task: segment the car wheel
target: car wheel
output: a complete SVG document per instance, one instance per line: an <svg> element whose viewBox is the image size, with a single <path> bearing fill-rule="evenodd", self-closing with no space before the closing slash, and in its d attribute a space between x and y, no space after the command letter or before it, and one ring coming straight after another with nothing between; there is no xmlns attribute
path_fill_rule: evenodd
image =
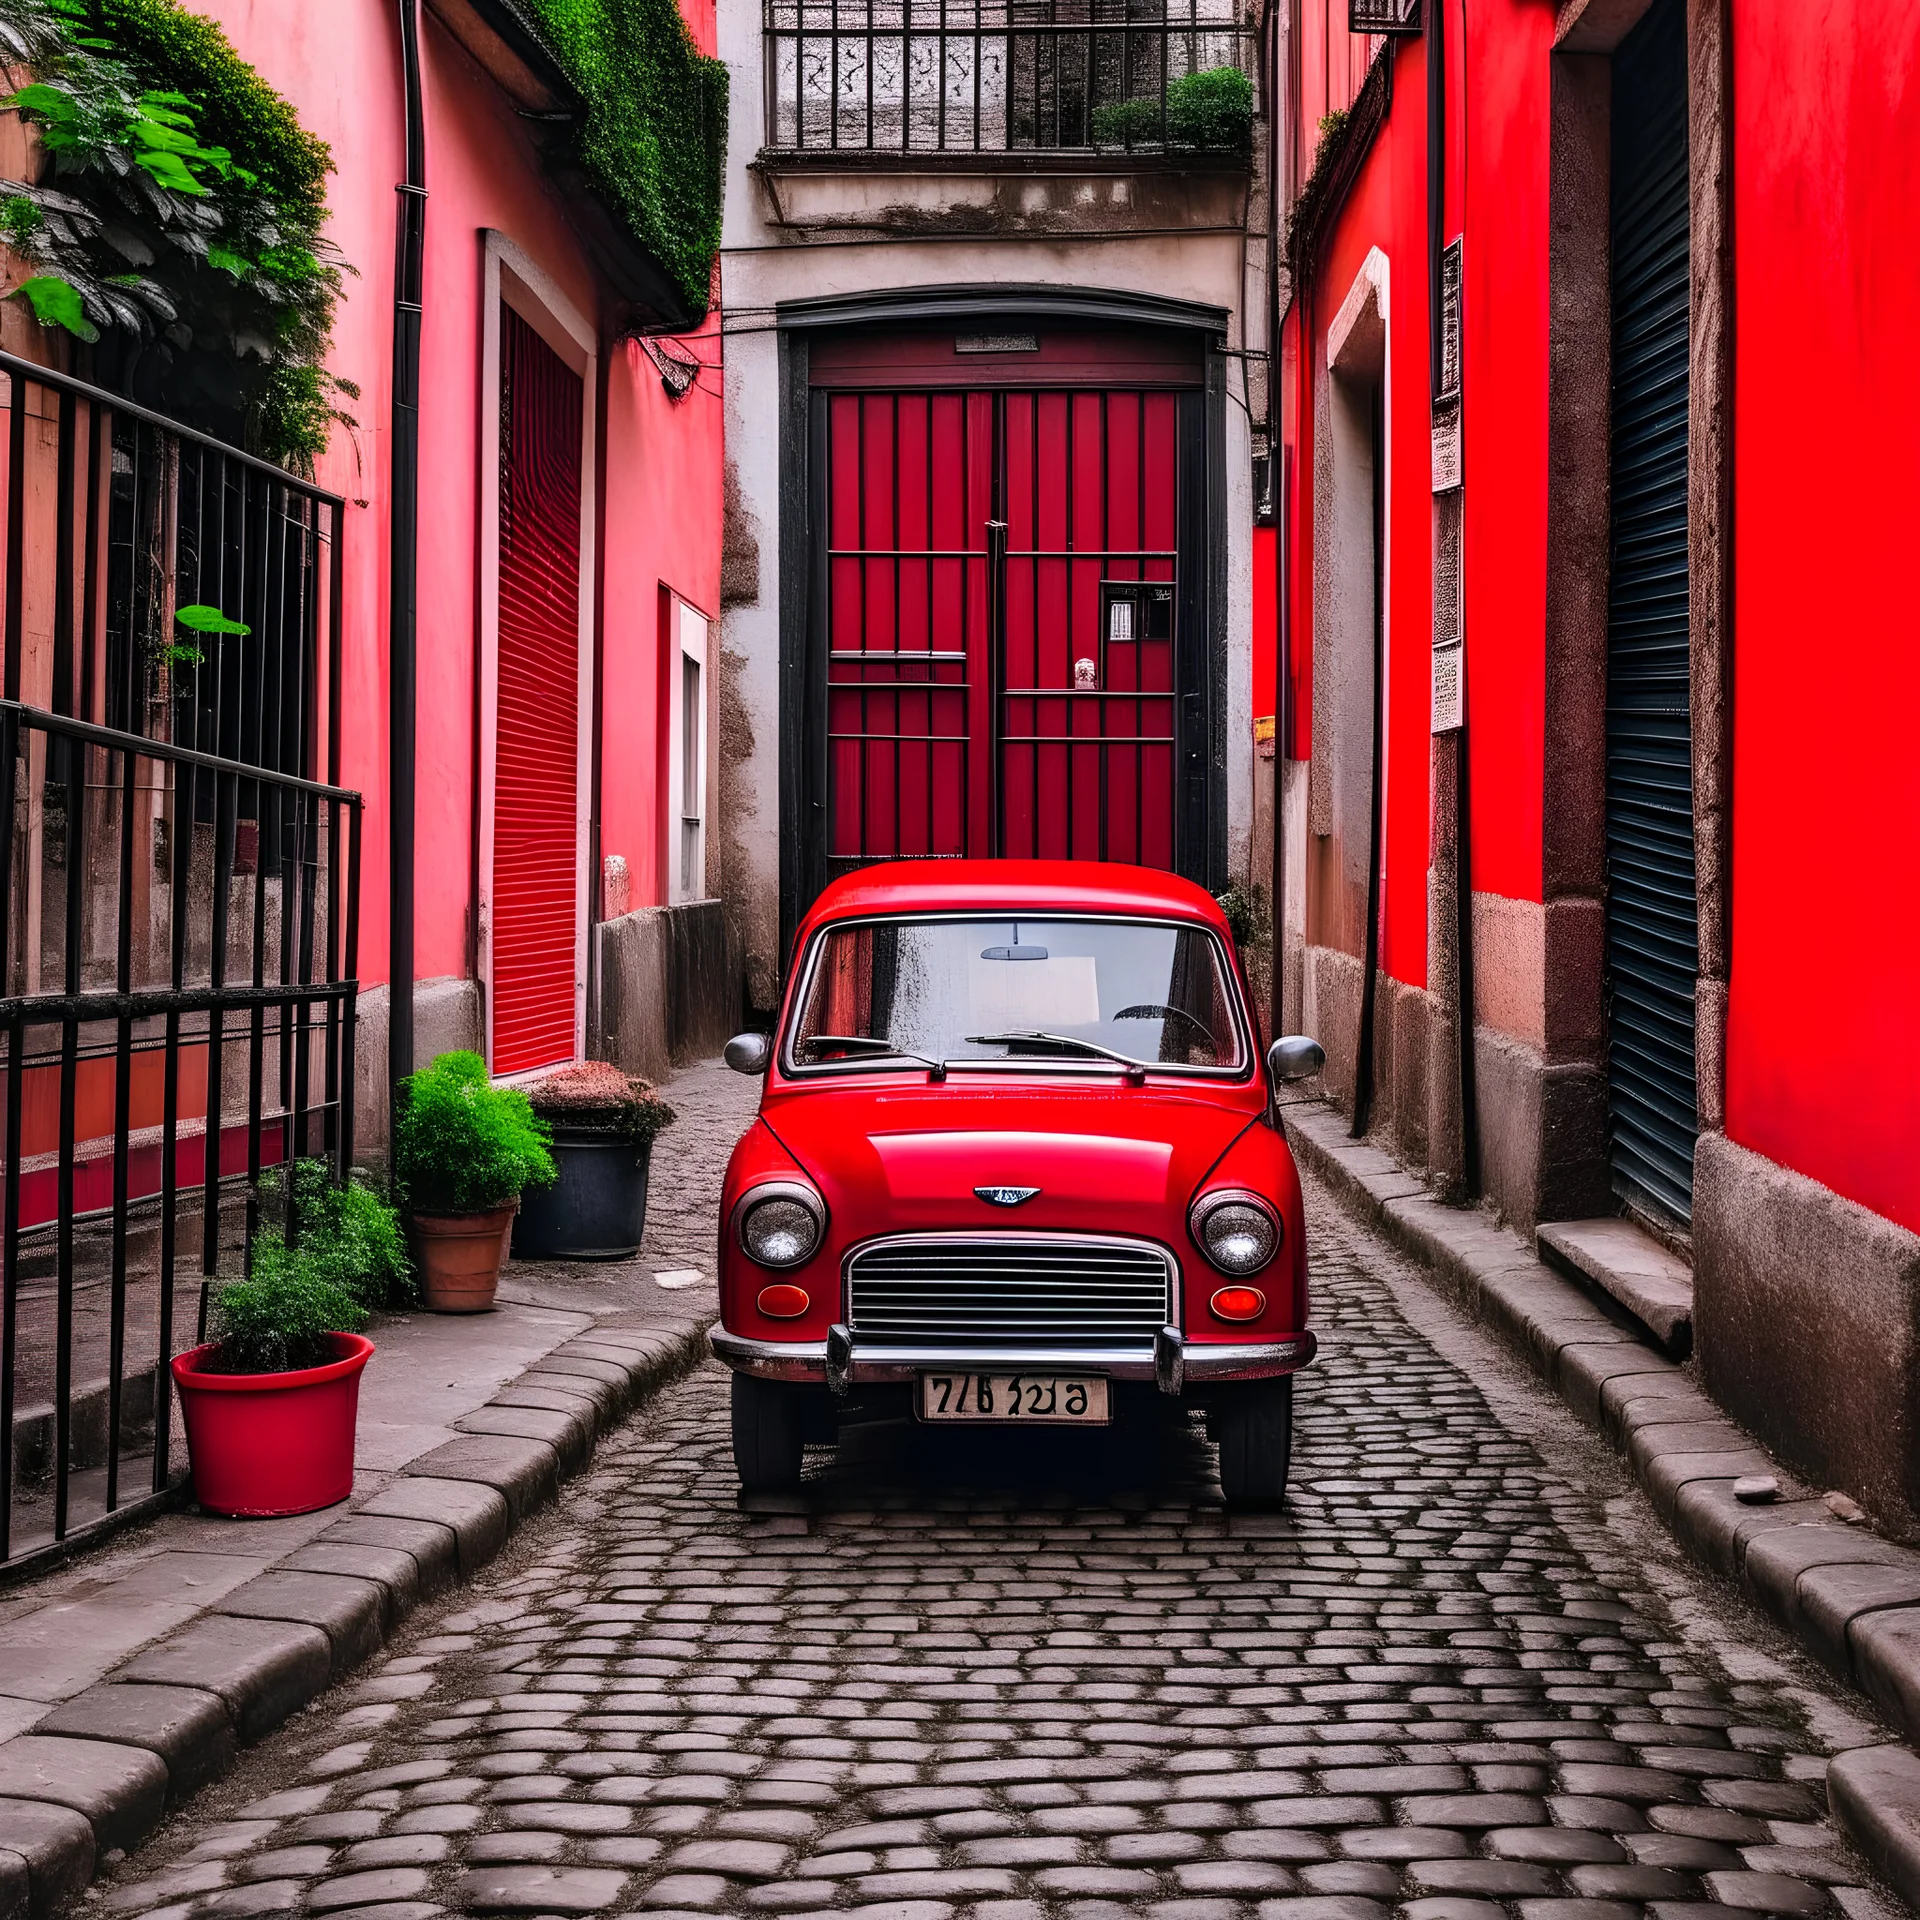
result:
<svg viewBox="0 0 1920 1920"><path fill-rule="evenodd" d="M1222 1490L1229 1505L1275 1506L1284 1499L1289 1475L1292 1431L1292 1377L1286 1376L1222 1392L1209 1411L1209 1430L1217 1443Z"/></svg>
<svg viewBox="0 0 1920 1920"><path fill-rule="evenodd" d="M804 1389L736 1373L732 1376L731 1403L732 1446L741 1489L748 1492L787 1491L799 1486L807 1423Z"/></svg>

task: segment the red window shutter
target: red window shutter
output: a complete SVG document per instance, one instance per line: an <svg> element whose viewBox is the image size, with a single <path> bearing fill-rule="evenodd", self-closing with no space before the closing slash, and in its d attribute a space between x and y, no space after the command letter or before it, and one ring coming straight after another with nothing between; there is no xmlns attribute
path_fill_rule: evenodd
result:
<svg viewBox="0 0 1920 1920"><path fill-rule="evenodd" d="M579 900L578 769L579 592L583 383L516 312L503 306L501 317L502 415L496 758L491 916L493 1071L502 1075L569 1059L574 1051Z"/></svg>

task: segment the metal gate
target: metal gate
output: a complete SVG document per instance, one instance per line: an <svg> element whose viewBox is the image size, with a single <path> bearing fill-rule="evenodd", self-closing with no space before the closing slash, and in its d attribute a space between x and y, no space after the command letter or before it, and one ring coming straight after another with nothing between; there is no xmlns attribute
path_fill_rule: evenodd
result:
<svg viewBox="0 0 1920 1920"><path fill-rule="evenodd" d="M78 1539L151 1514L182 1488L169 1361L205 1336L209 1288L244 1271L252 1236L291 1196L274 1169L319 1155L343 1178L353 1156L361 798L339 784L343 730L342 638L346 500L87 383L0 352L0 858L0 1119L0 1572L57 1560Z"/></svg>
<svg viewBox="0 0 1920 1920"><path fill-rule="evenodd" d="M839 391L823 398L825 536L815 615L826 636L827 871L890 858L980 856L1107 859L1174 868L1179 674L1182 395L1167 390Z"/></svg>
<svg viewBox="0 0 1920 1920"><path fill-rule="evenodd" d="M1688 1223L1697 1117L1694 1036L1697 941L1690 726L1687 514L1689 227L1685 12L1682 0L1659 0L1616 53L1613 86L1611 562L1608 643L1606 831L1608 871L1606 954L1608 1005L1610 1155L1615 1191Z"/></svg>

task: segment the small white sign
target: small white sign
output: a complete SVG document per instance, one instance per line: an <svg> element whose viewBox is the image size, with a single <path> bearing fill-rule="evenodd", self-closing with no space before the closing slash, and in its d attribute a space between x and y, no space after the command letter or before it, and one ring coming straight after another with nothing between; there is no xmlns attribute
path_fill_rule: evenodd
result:
<svg viewBox="0 0 1920 1920"><path fill-rule="evenodd" d="M1040 350L1037 335L1012 333L992 334L958 335L955 340L955 352L966 354L1036 353Z"/></svg>
<svg viewBox="0 0 1920 1920"><path fill-rule="evenodd" d="M1434 649L1432 656L1432 708L1431 731L1435 734L1456 730L1464 724L1464 647L1456 645Z"/></svg>
<svg viewBox="0 0 1920 1920"><path fill-rule="evenodd" d="M1108 615L1108 640L1111 645L1127 645L1132 643L1134 603L1131 598L1115 597L1109 602Z"/></svg>
<svg viewBox="0 0 1920 1920"><path fill-rule="evenodd" d="M1459 490L1463 484L1462 418L1460 405L1456 402L1434 413L1432 424L1432 491L1437 495Z"/></svg>

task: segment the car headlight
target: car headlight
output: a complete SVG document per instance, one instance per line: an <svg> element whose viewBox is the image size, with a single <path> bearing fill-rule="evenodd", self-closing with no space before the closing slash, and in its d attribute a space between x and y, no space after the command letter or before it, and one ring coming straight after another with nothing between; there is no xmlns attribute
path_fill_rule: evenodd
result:
<svg viewBox="0 0 1920 1920"><path fill-rule="evenodd" d="M810 1259L820 1244L824 1227L824 1209L816 1193L795 1183L781 1183L756 1189L745 1201L739 1217L739 1243L755 1262L770 1268L795 1268Z"/></svg>
<svg viewBox="0 0 1920 1920"><path fill-rule="evenodd" d="M1254 1273L1269 1263L1280 1245L1281 1225L1271 1210L1250 1194L1231 1193L1206 1197L1195 1210L1194 1234L1210 1262L1223 1272L1238 1275Z"/></svg>

